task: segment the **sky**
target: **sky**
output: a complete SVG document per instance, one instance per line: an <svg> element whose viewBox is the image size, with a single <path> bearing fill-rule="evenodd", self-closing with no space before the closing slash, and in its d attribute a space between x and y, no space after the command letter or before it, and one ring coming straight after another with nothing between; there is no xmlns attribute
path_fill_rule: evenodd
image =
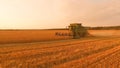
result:
<svg viewBox="0 0 120 68"><path fill-rule="evenodd" d="M120 0L0 0L0 29L45 29L58 28L62 28L66 27L71 23L81 23L85 26L116 26L120 25Z"/></svg>

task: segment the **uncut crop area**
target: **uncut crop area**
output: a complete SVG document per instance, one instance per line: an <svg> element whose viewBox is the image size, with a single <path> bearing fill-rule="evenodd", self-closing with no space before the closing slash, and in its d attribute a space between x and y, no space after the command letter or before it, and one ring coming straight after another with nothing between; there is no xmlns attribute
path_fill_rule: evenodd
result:
<svg viewBox="0 0 120 68"><path fill-rule="evenodd" d="M102 31L101 30L102 34L98 33L99 32L98 31L92 31L94 30L88 32L95 36L91 37L87 37L79 39L74 39L54 41L38 42L26 43L22 43L4 44L0 44L0 68L120 68L120 34L115 35L116 34L115 31L113 31L111 36L109 33L109 36L102 33L104 32ZM120 33L120 31L116 31L117 32L119 32ZM106 32L107 34L107 31ZM110 34L110 31L109 32ZM102 36L103 35L105 36Z"/></svg>

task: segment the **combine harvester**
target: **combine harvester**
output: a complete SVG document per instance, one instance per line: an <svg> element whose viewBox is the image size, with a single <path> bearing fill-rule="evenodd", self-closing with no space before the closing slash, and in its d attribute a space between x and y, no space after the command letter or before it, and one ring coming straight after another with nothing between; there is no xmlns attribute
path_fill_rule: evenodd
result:
<svg viewBox="0 0 120 68"><path fill-rule="evenodd" d="M88 34L87 30L79 23L72 23L74 24L70 24L69 29L72 34L74 40L75 39L79 39L79 38L87 36Z"/></svg>
<svg viewBox="0 0 120 68"><path fill-rule="evenodd" d="M59 36L69 36L73 38L74 39L78 39L82 37L84 37L88 35L89 35L89 34L85 28L79 23L73 23L68 26L70 28L66 30L70 33L68 33L56 32L56 34L54 35Z"/></svg>

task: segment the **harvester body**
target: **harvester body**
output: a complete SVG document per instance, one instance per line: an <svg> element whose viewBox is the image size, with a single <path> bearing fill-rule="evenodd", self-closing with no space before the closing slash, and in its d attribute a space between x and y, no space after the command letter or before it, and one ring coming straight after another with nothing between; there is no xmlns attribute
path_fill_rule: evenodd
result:
<svg viewBox="0 0 120 68"><path fill-rule="evenodd" d="M70 24L69 29L72 34L74 39L79 39L77 38L85 37L87 34L87 30L79 23L72 23L74 24Z"/></svg>

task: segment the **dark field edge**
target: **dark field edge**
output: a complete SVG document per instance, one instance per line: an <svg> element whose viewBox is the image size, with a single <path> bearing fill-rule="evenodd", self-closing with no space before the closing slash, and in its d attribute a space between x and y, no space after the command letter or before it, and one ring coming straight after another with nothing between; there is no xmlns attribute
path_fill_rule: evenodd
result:
<svg viewBox="0 0 120 68"><path fill-rule="evenodd" d="M66 28L57 28L55 29L0 29L0 31L34 31L47 30L70 30Z"/></svg>
<svg viewBox="0 0 120 68"><path fill-rule="evenodd" d="M0 29L0 31L36 31L49 30L70 30L68 29ZM86 29L89 30L120 30L120 29Z"/></svg>
<svg viewBox="0 0 120 68"><path fill-rule="evenodd" d="M90 30L120 30L120 25L118 26L95 26L97 27L84 26L85 29ZM49 29L0 29L0 31L32 31L35 30L33 31L46 30L69 30L69 28L51 28Z"/></svg>

